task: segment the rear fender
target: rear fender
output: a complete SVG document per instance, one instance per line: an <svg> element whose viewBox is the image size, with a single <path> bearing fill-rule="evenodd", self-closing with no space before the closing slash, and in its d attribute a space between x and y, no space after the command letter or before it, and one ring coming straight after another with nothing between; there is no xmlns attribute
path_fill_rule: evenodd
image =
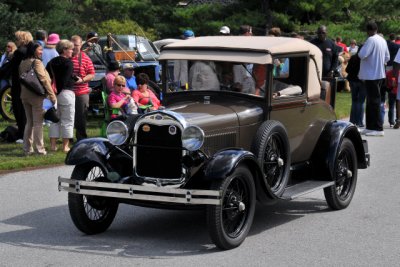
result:
<svg viewBox="0 0 400 267"><path fill-rule="evenodd" d="M257 194L257 199L264 204L269 204L275 198L270 189L265 182L262 181L263 177L262 172L260 168L256 158L252 152L246 151L242 149L226 149L228 150L223 150L216 153L213 156L208 162L205 168L204 174L206 180L223 179L228 178L239 165L244 165L248 167L252 174L254 178L256 186Z"/></svg>
<svg viewBox="0 0 400 267"><path fill-rule="evenodd" d="M363 142L356 126L349 122L345 121L334 121L327 124L322 133L314 150L312 158L314 169L317 173L318 178L327 178L327 180L332 180L334 176L334 171L335 161L339 152L340 146L345 137L351 140L355 148L357 155L357 164L359 169L367 168L369 164L366 159L366 155L368 152L368 148L365 141Z"/></svg>

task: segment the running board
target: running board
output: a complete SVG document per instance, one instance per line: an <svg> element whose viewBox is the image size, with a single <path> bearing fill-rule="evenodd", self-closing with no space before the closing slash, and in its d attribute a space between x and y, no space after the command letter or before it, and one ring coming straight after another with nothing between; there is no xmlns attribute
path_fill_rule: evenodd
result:
<svg viewBox="0 0 400 267"><path fill-rule="evenodd" d="M286 188L283 194L280 198L283 199L288 200L292 200L298 197L312 192L321 189L334 185L334 181L326 181L310 180L308 181L307 181L292 185Z"/></svg>

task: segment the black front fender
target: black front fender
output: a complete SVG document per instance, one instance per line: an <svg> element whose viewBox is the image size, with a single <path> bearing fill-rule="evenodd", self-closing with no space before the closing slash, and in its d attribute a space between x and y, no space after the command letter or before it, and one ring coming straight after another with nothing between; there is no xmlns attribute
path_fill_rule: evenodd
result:
<svg viewBox="0 0 400 267"><path fill-rule="evenodd" d="M106 138L87 138L89 139L84 139L76 143L71 149L68 153L65 160L65 165L78 165L83 164L89 162L96 162L102 165L107 170L107 161L106 156L109 152L109 147L112 146Z"/></svg>
<svg viewBox="0 0 400 267"><path fill-rule="evenodd" d="M251 152L240 149L229 149L216 152L211 159L209 160L205 169L205 175L206 179L223 179L229 176L240 163L246 160L255 161L253 162L257 163L255 156Z"/></svg>
<svg viewBox="0 0 400 267"><path fill-rule="evenodd" d="M246 166L251 172L253 176L255 181L257 194L257 198L261 203L266 204L271 204L275 200L275 196L271 191L266 182L263 181L263 175L260 167L256 158L254 154L248 151L241 149L236 149L232 148L232 149L223 150L216 153L213 156L208 162L205 168L204 175L205 173L205 179L209 180L218 179L224 179L231 175L237 166L242 164Z"/></svg>

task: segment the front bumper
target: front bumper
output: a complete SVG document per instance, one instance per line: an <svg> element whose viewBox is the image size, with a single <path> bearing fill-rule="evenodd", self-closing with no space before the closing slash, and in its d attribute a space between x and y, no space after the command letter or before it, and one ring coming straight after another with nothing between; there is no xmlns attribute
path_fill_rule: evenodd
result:
<svg viewBox="0 0 400 267"><path fill-rule="evenodd" d="M196 205L221 205L221 192L216 190L204 190L176 189L163 187L125 184L121 184L104 182L92 182L59 177L58 178L58 190L76 194L89 195L103 197L107 197L136 200L147 202L175 203L179 204Z"/></svg>

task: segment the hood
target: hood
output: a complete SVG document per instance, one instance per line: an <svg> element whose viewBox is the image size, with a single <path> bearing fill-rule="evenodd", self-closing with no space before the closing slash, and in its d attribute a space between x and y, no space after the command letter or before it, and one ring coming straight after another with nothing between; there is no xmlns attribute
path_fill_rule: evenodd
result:
<svg viewBox="0 0 400 267"><path fill-rule="evenodd" d="M206 104L198 102L182 102L177 105L168 107L168 110L178 113L182 116L189 125L194 125L198 126L206 132L217 129L222 129L235 128L239 126L238 118L236 113L230 108L215 104Z"/></svg>
<svg viewBox="0 0 400 267"><path fill-rule="evenodd" d="M246 102L233 104L228 102L221 101L221 102L216 101L214 102L207 100L202 101L204 102L196 101L188 101L182 102L168 106L168 110L180 114L188 124L198 126L206 132L222 131L236 129L240 126L257 123L260 119L264 111L259 107Z"/></svg>

